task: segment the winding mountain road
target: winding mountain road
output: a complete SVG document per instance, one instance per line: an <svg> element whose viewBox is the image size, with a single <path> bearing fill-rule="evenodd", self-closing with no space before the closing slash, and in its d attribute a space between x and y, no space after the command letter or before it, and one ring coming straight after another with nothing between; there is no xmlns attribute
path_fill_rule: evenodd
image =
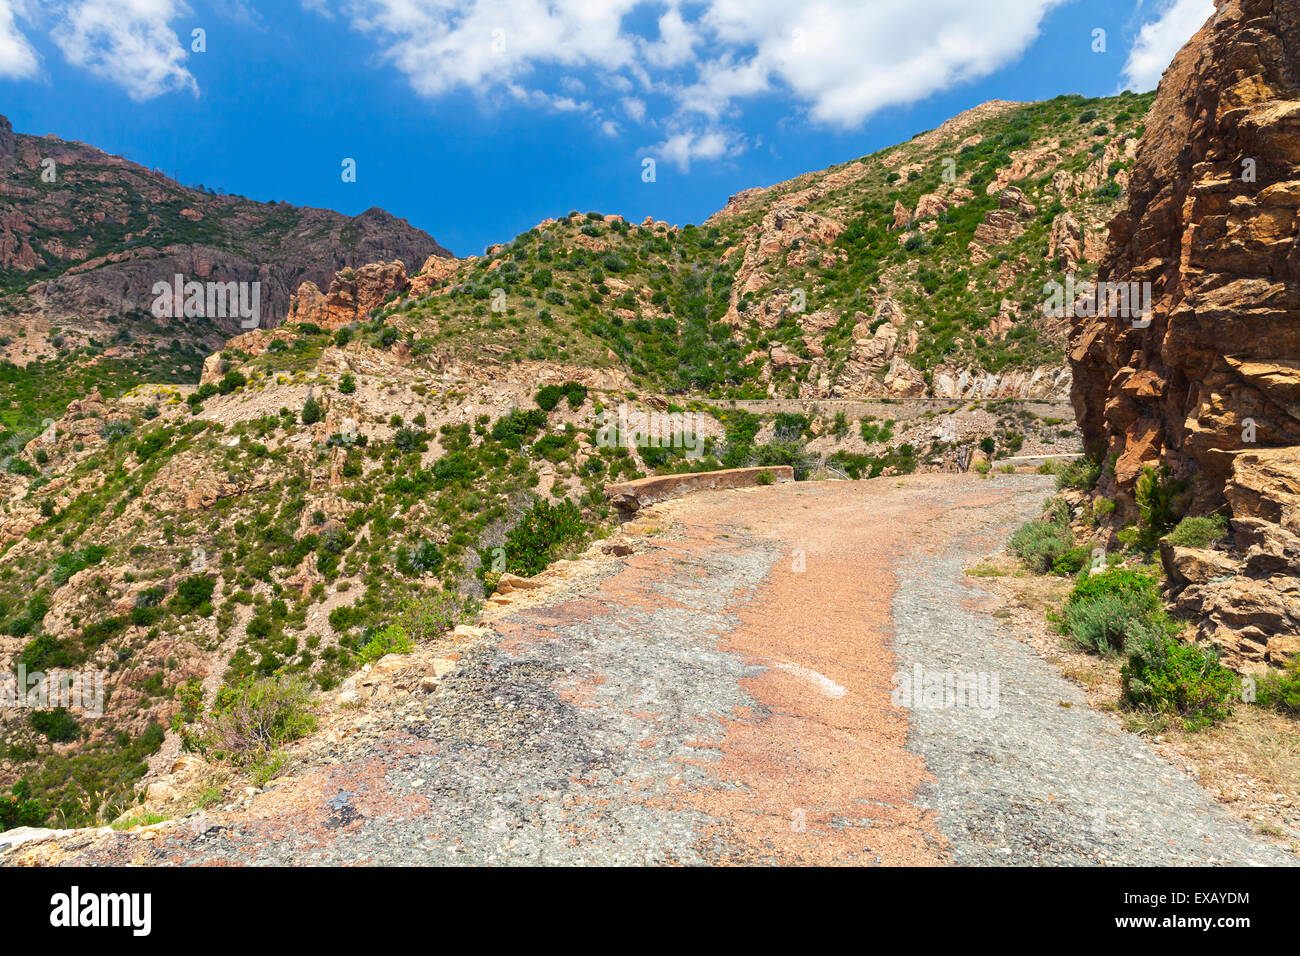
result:
<svg viewBox="0 0 1300 956"><path fill-rule="evenodd" d="M241 807L141 837L118 833L66 858L65 863L356 864L1288 864L1294 859L1262 842L1138 738L1127 734L980 607L984 596L962 573L963 563L999 548L1011 530L1037 510L1051 488L1042 476L925 476L857 482L802 483L697 495L656 507L666 532L647 537L648 546L543 604L504 609L435 692L404 697L371 725Z"/></svg>

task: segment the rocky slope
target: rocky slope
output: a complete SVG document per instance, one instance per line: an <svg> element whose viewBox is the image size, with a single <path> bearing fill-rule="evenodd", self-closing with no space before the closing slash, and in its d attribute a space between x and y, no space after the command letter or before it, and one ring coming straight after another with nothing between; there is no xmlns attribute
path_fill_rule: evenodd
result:
<svg viewBox="0 0 1300 956"><path fill-rule="evenodd" d="M1164 547L1164 555L1180 608L1198 617L1202 637L1224 646L1232 663L1249 667L1281 662L1300 649L1300 270L1296 219L1300 198L1300 6L1294 0L1219 0L1214 16L1175 58L1161 82L1129 183L1127 207L1113 220L1100 279L1152 284L1150 325L1099 307L1095 317L1076 319L1071 336L1072 396L1085 441L1106 455L1099 492L1118 500L1113 525L1132 520L1151 497L1152 478L1180 512L1230 514L1233 538L1218 550Z"/></svg>
<svg viewBox="0 0 1300 956"><path fill-rule="evenodd" d="M318 282L299 289L295 313L331 324L357 317L379 296L448 361L555 361L607 369L640 387L724 397L1065 398L1070 380L1063 356L1067 326L1064 315L1045 315L1046 284L1094 275L1105 224L1119 207L1150 98L1127 94L1098 100L1069 95L1041 103L987 102L904 144L791 181L738 194L703 224L679 227L648 219L636 225L610 214L570 212L454 266L445 263L410 278L387 263L347 278L325 293Z"/></svg>
<svg viewBox="0 0 1300 956"><path fill-rule="evenodd" d="M77 708L8 712L0 729L0 784L19 788L0 800L0 824L32 819L85 822L114 816L147 770L173 767L189 721L224 688L275 675L301 678L330 693L389 641L393 624L427 636L491 594L500 571L523 573L601 533L613 520L604 484L646 473L791 464L803 474L858 477L990 467L989 457L1074 452L1077 437L1051 404L1021 405L998 396L1058 396L1070 381L1061 364L1063 322L1041 314L1044 282L1091 271L1101 224L1119 202L1148 100L1131 96L983 106L899 147L781 185L743 193L702 227L571 212L466 261L381 247L361 259L337 249L340 269L301 274L282 325L237 335L207 357L194 349L159 366L154 383L125 390L109 355L68 347L70 373L54 375L59 412L14 446L0 480L0 664L76 681L86 671L105 675L105 715L83 720ZM623 406L673 415L703 441L703 457L600 439L602 423ZM182 207L204 213L195 226L225 235L221 210L248 217L273 208L196 193ZM142 253L124 234L122 263L80 249L88 275L139 266ZM102 158L116 172L144 178L143 191L180 189L151 173ZM25 175L36 173L34 146L16 137ZM274 235L271 222L248 220L234 234ZM17 389L23 417L40 421L35 400ZM951 402L900 404L930 394ZM544 403L541 385L564 386ZM148 217L131 229L163 229Z"/></svg>

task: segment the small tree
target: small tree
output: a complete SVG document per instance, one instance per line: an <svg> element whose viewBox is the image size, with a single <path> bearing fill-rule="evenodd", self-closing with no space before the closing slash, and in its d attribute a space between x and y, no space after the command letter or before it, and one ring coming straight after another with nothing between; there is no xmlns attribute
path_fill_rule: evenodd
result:
<svg viewBox="0 0 1300 956"><path fill-rule="evenodd" d="M320 404L313 396L309 396L304 403L301 414L301 420L303 424L308 425L314 424L320 421L323 416L323 410Z"/></svg>

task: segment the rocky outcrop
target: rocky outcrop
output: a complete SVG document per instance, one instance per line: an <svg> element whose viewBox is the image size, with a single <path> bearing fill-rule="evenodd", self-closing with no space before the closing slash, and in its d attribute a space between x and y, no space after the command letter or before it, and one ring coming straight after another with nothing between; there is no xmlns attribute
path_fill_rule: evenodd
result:
<svg viewBox="0 0 1300 956"><path fill-rule="evenodd" d="M6 117L0 116L0 167L11 167L14 161L16 138L11 123Z"/></svg>
<svg viewBox="0 0 1300 956"><path fill-rule="evenodd" d="M999 208L988 211L983 222L978 226L968 247L972 263L979 264L991 260L996 250L1024 233L1024 227L1020 222L1016 211L1011 208Z"/></svg>
<svg viewBox="0 0 1300 956"><path fill-rule="evenodd" d="M289 311L289 321L315 324L326 329L336 329L354 322L364 321L391 296L405 292L409 285L404 265L399 259L389 262L369 263L358 269L345 269L335 274L327 293L322 293L315 283L305 282L291 300Z"/></svg>
<svg viewBox="0 0 1300 956"><path fill-rule="evenodd" d="M1101 493L1120 500L1119 520L1133 516L1133 488L1145 465L1163 464L1190 489L1189 511L1203 513L1225 508L1230 512L1238 560L1232 575L1196 582L1171 555L1178 606L1200 619L1202 637L1218 642L1242 664L1275 663L1295 650L1300 630L1298 520L1300 435L1300 260L1296 232L1300 195L1300 5L1288 0L1219 0L1214 16L1180 52L1163 77L1131 175L1127 208L1113 221L1099 279L1106 283L1149 283L1152 311L1142 318L1098 297L1096 316L1074 320L1069 356L1074 376L1072 397L1086 444L1105 448L1115 472L1102 478Z"/></svg>
<svg viewBox="0 0 1300 956"><path fill-rule="evenodd" d="M1048 244L1048 260L1055 260L1059 257L1066 271L1071 271L1076 268L1080 259L1084 257L1084 236L1083 229L1074 217L1067 212L1062 212L1054 218L1049 235Z"/></svg>

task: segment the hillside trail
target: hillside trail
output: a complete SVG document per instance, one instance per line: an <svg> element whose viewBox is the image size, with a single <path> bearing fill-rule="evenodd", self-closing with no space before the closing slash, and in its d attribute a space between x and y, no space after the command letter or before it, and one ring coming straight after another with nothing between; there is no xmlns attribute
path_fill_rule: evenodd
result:
<svg viewBox="0 0 1300 956"><path fill-rule="evenodd" d="M336 741L241 806L142 834L114 833L63 859L62 863L227 864L1288 864L1294 859L1266 844L1114 719L1090 709L1083 694L988 614L987 599L962 566L1001 547L1015 526L1036 514L1051 486L1037 475L924 475L860 482L809 482L700 494L658 506L639 522L660 525L634 553L519 606L501 606L482 637L461 646L458 667L431 693L414 693L370 718L369 731ZM947 683L968 694L923 693Z"/></svg>

